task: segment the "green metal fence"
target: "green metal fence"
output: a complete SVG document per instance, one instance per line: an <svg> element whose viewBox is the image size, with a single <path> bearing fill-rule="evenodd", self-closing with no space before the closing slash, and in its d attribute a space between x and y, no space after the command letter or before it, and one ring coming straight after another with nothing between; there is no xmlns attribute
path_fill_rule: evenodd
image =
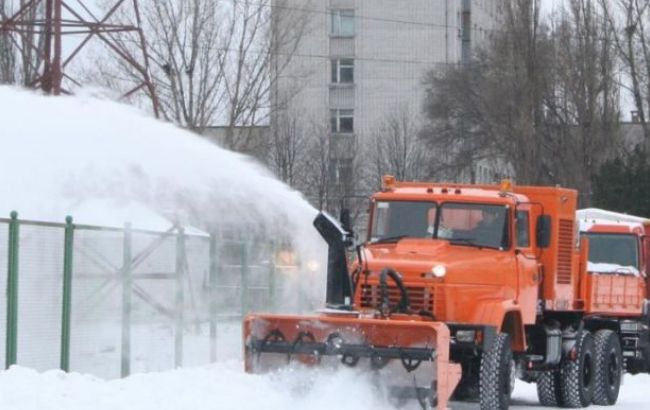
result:
<svg viewBox="0 0 650 410"><path fill-rule="evenodd" d="M235 235L207 234L194 230L190 233L180 226L163 232L134 229L128 224L119 228L75 224L71 216L63 223L22 220L13 211L9 218L0 218L0 262L7 270L0 270L0 282L4 287L0 301L0 329L6 333L0 340L0 349L4 348L5 367L17 364L41 370L57 368L94 374L106 378L123 377L135 372L161 370L187 365L208 363L217 359L218 327L223 321L238 320L250 310L273 310L275 298L283 286L282 268L276 264L276 246L272 242Z"/></svg>

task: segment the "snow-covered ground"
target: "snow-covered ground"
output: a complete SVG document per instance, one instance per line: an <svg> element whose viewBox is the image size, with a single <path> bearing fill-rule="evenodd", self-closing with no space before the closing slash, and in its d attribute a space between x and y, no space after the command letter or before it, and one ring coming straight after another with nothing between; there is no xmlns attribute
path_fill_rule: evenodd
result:
<svg viewBox="0 0 650 410"><path fill-rule="evenodd" d="M241 360L233 359L212 365L157 373L138 374L122 380L107 381L87 375L54 371L39 373L27 368L15 367L0 373L0 408L15 410L174 410L181 409L204 410L252 410L279 409L328 410L334 408L338 410L354 410L365 409L388 410L393 408L363 375L351 370L340 371L335 374L321 373L286 372L268 375L250 375L243 372ZM626 376L618 404L610 409L644 409L650 407L650 399L646 390L650 382L650 375ZM539 409L534 385L518 382L513 397L513 409ZM452 403L451 408L468 409L478 408L476 404ZM408 409L418 409L414 402Z"/></svg>
<svg viewBox="0 0 650 410"><path fill-rule="evenodd" d="M345 368L335 372L288 369L274 374L256 375L246 374L243 370L240 326L235 322L218 324L218 363L168 371L139 373L124 379L105 380L91 375L73 372L69 374L56 370L39 372L23 367L16 367L0 372L0 409L21 410L178 410L184 409L201 410L272 410L293 408L307 410L357 410L361 409L390 410L394 409L387 397L371 382L369 374ZM650 375L625 375L618 404L610 409L650 409L650 398L645 390L650 383ZM517 381L513 397L511 409L545 409L538 404L535 385ZM116 357L101 356L97 358L94 369L115 361ZM451 409L478 409L477 404L453 402ZM416 402L404 406L402 410L420 410Z"/></svg>

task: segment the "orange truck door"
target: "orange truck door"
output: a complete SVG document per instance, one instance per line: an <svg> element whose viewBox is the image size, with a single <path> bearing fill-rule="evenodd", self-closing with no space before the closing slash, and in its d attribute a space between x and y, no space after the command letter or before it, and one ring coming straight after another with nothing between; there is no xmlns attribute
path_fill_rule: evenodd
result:
<svg viewBox="0 0 650 410"><path fill-rule="evenodd" d="M517 250L516 263L516 267L518 278L518 302L521 307L522 319L524 324L534 323L536 315L536 310L539 292L539 285L541 278L540 272L538 272L538 264L532 244L532 220L529 206L524 205L517 208L515 223L515 243Z"/></svg>

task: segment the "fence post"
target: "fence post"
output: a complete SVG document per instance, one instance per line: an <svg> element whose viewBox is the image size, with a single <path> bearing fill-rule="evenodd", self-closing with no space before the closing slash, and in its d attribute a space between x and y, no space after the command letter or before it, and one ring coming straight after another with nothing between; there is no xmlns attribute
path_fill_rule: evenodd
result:
<svg viewBox="0 0 650 410"><path fill-rule="evenodd" d="M271 249L270 256L269 279L268 299L269 301L268 305L271 309L275 310L275 289L276 267L276 246L275 241L271 240L270 245Z"/></svg>
<svg viewBox="0 0 650 410"><path fill-rule="evenodd" d="M209 257L209 287L210 297L209 304L210 340L210 362L216 362L217 358L217 305L216 301L217 295L218 265L218 259L217 250L218 250L216 234L214 232L210 234Z"/></svg>
<svg viewBox="0 0 650 410"><path fill-rule="evenodd" d="M241 257L240 265L241 273L240 289L241 301L241 314L242 318L247 314L248 310L248 255L248 245L244 237L242 237L240 257Z"/></svg>
<svg viewBox="0 0 650 410"><path fill-rule="evenodd" d="M17 363L17 332L18 310L18 274L19 252L19 223L17 211L12 211L10 215L10 219L8 230L8 255L7 278L6 341L5 364L7 368Z"/></svg>
<svg viewBox="0 0 650 410"><path fill-rule="evenodd" d="M131 223L125 223L124 229L123 250L122 283L122 321L121 344L121 377L127 377L130 373L130 353L131 347L130 343L131 335L131 311L132 275L132 230Z"/></svg>
<svg viewBox="0 0 650 410"><path fill-rule="evenodd" d="M74 232L73 218L67 215L64 236L64 249L63 272L62 314L61 325L61 342L60 365L61 370L69 373L70 367L70 349L71 327L70 325L71 319L72 287Z"/></svg>
<svg viewBox="0 0 650 410"><path fill-rule="evenodd" d="M175 326L175 353L174 357L175 367L181 367L183 360L183 343L184 321L184 286L183 282L185 251L185 241L184 228L180 227L179 226L176 238L176 270L175 274L176 278L176 286L175 311L176 315Z"/></svg>

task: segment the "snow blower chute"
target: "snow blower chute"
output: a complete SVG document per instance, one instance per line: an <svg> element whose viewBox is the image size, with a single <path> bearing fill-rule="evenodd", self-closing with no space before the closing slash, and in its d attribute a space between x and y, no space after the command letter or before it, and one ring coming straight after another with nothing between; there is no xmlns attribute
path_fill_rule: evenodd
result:
<svg viewBox="0 0 650 410"><path fill-rule="evenodd" d="M449 362L450 333L446 325L418 312L411 311L409 296L399 274L388 266L377 274L380 285L378 289L380 303L371 308L361 306L359 287L352 278L362 270L362 262L357 260L351 276L348 270L345 253L347 233L336 221L324 213L320 213L313 222L316 228L329 245L328 259L326 308L312 316L297 316L257 314L250 315L245 319L243 329L246 371L254 373L263 372L294 364L332 368L343 366L367 369L390 396L399 401L415 399L425 408L444 409L460 378L460 365Z"/></svg>

